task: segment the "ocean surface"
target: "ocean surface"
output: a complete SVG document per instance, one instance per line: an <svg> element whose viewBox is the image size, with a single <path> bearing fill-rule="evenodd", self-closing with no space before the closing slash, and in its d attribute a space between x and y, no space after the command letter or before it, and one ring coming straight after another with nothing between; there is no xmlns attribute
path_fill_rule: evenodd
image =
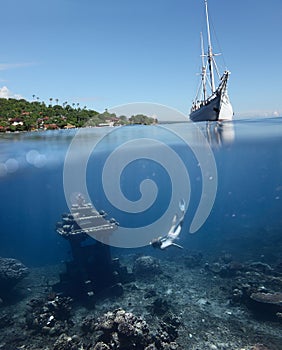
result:
<svg viewBox="0 0 282 350"><path fill-rule="evenodd" d="M177 243L188 249L212 251L219 247L238 256L256 252L258 260L262 257L268 261L281 255L282 203L282 118L253 118L223 123L198 123L196 127L191 123L184 123L155 126L137 126L93 128L25 133L0 134L0 183L1 203L0 256L16 258L28 266L42 266L61 262L69 258L70 251L68 242L55 232L56 223L61 220L61 215L70 211L69 205L79 193L87 198L97 210L105 210L110 218L115 218L119 223L121 229L132 229L136 244L129 242L114 243L112 249L127 253L126 249L139 253L150 253L153 249L150 245L149 236L147 244L137 229L141 227L145 230L153 223L154 231L150 235L158 237L168 232L174 208L178 212L177 201L184 200L186 204L184 224ZM191 224L202 201L198 218L191 233ZM189 180L183 178L181 167L187 170ZM173 248L160 254L176 254ZM158 218L163 218L164 222L158 228ZM76 178L83 183L81 192ZM203 191L204 182L209 182L208 187ZM71 185L66 182L73 180L73 194ZM166 210L172 202L172 209ZM178 197L171 202L174 195ZM145 192L141 189L144 184Z"/></svg>

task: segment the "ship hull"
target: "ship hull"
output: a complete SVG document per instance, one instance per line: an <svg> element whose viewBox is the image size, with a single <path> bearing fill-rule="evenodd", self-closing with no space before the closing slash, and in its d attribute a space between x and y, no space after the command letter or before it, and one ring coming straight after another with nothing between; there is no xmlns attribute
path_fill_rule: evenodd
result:
<svg viewBox="0 0 282 350"><path fill-rule="evenodd" d="M209 121L228 120L232 120L233 116L233 110L229 100L228 95L225 93L221 95L220 94L216 96L206 104L191 112L189 118L194 122Z"/></svg>

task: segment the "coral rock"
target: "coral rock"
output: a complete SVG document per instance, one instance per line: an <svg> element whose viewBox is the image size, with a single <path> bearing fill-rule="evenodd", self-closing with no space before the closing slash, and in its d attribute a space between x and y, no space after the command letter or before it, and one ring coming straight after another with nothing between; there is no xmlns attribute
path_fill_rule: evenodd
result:
<svg viewBox="0 0 282 350"><path fill-rule="evenodd" d="M91 349L96 350L109 350L111 349L108 345L103 342L99 342Z"/></svg>
<svg viewBox="0 0 282 350"><path fill-rule="evenodd" d="M21 280L28 275L28 268L19 261L15 259L9 258L0 258L0 290L4 295L12 288Z"/></svg>
<svg viewBox="0 0 282 350"><path fill-rule="evenodd" d="M77 336L70 337L64 333L59 336L59 337L55 342L53 350L75 350L79 349L79 340ZM81 350L81 347L80 348Z"/></svg>
<svg viewBox="0 0 282 350"><path fill-rule="evenodd" d="M178 319L172 317L166 319L160 324L160 328L156 334L151 334L148 325L145 320L121 309L119 309L112 312L107 313L99 319L96 325L96 330L102 330L103 333L100 337L93 350L112 349L116 349L131 350L135 349L142 350L165 350L163 349L171 350L179 349L178 344L174 342L174 341L177 336L177 332L176 328L179 326Z"/></svg>
<svg viewBox="0 0 282 350"><path fill-rule="evenodd" d="M160 265L158 261L154 258L150 256L144 256L137 258L134 263L133 270L134 274L139 277L144 277L153 276L159 274L161 271Z"/></svg>
<svg viewBox="0 0 282 350"><path fill-rule="evenodd" d="M70 316L72 299L67 297L55 296L54 300L48 300L34 299L29 302L30 310L27 311L26 316L26 323L28 328L32 329L37 332L52 335L60 334L66 329L68 324L71 324Z"/></svg>
<svg viewBox="0 0 282 350"><path fill-rule="evenodd" d="M282 312L282 293L267 293L260 292L256 293L252 293L250 297L251 301L253 302L253 306L259 310L257 311L265 311L271 313L278 313Z"/></svg>

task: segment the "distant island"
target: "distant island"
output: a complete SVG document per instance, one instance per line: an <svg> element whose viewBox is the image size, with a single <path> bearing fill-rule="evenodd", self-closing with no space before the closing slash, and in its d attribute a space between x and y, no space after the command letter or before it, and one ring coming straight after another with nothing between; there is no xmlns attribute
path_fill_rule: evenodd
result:
<svg viewBox="0 0 282 350"><path fill-rule="evenodd" d="M86 106L82 108L78 104L65 102L60 106L56 98L54 106L52 97L48 106L45 102L35 100L31 102L24 99L0 98L0 132L38 131L45 130L67 129L85 127L120 126L120 125L141 124L145 125L156 124L157 120L142 114L133 115L128 118L127 116L118 116L114 113L109 113L107 109L102 113L87 108Z"/></svg>

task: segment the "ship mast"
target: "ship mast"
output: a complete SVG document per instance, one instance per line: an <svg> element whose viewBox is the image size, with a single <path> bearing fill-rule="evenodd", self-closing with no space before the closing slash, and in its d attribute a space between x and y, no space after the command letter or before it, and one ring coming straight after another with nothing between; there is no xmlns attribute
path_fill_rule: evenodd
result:
<svg viewBox="0 0 282 350"><path fill-rule="evenodd" d="M211 89L213 94L215 91L214 75L213 68L213 55L211 43L210 28L209 22L208 7L207 0L205 0L206 22L207 24L208 46L208 62L210 75Z"/></svg>
<svg viewBox="0 0 282 350"><path fill-rule="evenodd" d="M203 100L206 101L206 66L204 57L205 57L204 51L204 47L203 38L202 32L200 33L201 43L201 48L202 66L202 70L201 74L202 78L203 96Z"/></svg>

